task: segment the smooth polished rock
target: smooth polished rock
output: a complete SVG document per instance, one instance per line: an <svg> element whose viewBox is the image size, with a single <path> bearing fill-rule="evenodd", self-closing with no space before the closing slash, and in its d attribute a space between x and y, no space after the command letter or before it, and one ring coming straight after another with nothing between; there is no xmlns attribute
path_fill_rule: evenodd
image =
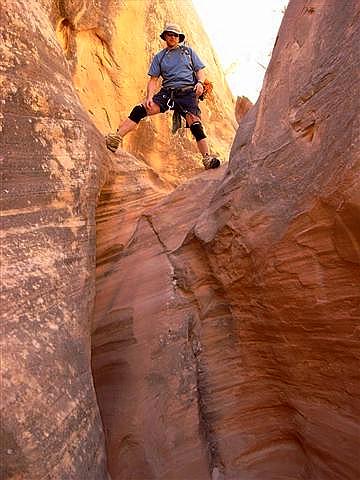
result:
<svg viewBox="0 0 360 480"><path fill-rule="evenodd" d="M357 479L359 475L359 395L360 245L360 183L357 84L359 29L358 25L359 5L318 2L311 7L304 2L294 1L288 6L258 103L242 119L232 150L228 169L205 173L187 182L141 216L132 237L113 266L112 297L103 303L94 336L94 374L107 436L110 469L115 479L136 477L183 480L188 479L326 480Z"/></svg>
<svg viewBox="0 0 360 480"><path fill-rule="evenodd" d="M2 260L1 270L2 290L2 392L1 477L6 479L99 480L107 478L104 438L91 371L91 333L93 326L95 290L95 255L98 261L98 279L117 257L145 207L149 208L183 179L202 170L199 158L195 158L193 140L178 138L181 148L170 158L173 148L167 118L158 121L160 136L148 122L143 128L143 148L135 141L139 160L121 151L112 156L105 148L102 132L108 131L143 93L150 53L144 50L148 38L152 38L152 52L160 46L158 31L162 29L166 13L160 3L146 34L135 44L127 43L133 32L142 30L144 21L155 7L154 2L130 2L120 6L114 1L89 2L80 0L74 2L46 0L5 2L1 6L1 78ZM235 132L233 120L222 112L211 128L223 129L225 134L214 139L213 144L227 150ZM210 44L202 30L193 34L204 40L205 57L210 59L210 69L218 79L222 75L215 62ZM227 86L219 94L221 101L214 102L217 113L220 104L230 112L233 108L232 96ZM104 224L113 228L104 242L95 240L96 220L100 240ZM148 140L151 133L159 137L152 149ZM119 86L129 73L128 83ZM125 207L129 215L120 216ZM162 175L161 163L167 172ZM177 1L171 7L177 11ZM191 147L187 157L185 147ZM113 205L107 204L111 195Z"/></svg>

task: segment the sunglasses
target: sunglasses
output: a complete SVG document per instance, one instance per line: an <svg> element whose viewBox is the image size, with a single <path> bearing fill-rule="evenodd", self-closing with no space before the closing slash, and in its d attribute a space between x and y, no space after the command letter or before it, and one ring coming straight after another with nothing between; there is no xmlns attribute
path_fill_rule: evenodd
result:
<svg viewBox="0 0 360 480"><path fill-rule="evenodd" d="M165 32L165 35L171 37L179 37L179 34L172 32Z"/></svg>

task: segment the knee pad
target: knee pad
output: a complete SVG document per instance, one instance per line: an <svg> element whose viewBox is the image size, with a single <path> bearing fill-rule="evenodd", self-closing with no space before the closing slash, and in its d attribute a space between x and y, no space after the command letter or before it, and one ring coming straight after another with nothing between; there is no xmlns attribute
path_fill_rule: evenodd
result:
<svg viewBox="0 0 360 480"><path fill-rule="evenodd" d="M197 141L199 141L207 137L205 133L201 122L199 121L195 121L190 127L190 129L196 140Z"/></svg>
<svg viewBox="0 0 360 480"><path fill-rule="evenodd" d="M128 118L129 118L136 123L139 123L141 119L148 115L144 106L145 105L140 104L141 105L136 105L131 112Z"/></svg>

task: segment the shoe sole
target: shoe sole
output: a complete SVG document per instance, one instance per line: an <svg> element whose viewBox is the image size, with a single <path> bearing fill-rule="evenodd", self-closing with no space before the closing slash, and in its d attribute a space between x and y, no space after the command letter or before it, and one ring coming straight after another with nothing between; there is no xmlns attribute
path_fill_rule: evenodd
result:
<svg viewBox="0 0 360 480"><path fill-rule="evenodd" d="M209 161L208 165L205 165L205 170L214 169L218 168L220 165L220 160L214 157Z"/></svg>
<svg viewBox="0 0 360 480"><path fill-rule="evenodd" d="M114 147L116 148L106 145L108 149L109 150L113 153L115 153L118 147Z"/></svg>
<svg viewBox="0 0 360 480"><path fill-rule="evenodd" d="M120 138L116 135L115 135L110 134L105 137L106 147L113 153L115 153L118 148L121 144L122 143Z"/></svg>
<svg viewBox="0 0 360 480"><path fill-rule="evenodd" d="M212 158L210 162L210 164L209 168L212 169L218 168L220 166L220 162L219 159L215 158Z"/></svg>

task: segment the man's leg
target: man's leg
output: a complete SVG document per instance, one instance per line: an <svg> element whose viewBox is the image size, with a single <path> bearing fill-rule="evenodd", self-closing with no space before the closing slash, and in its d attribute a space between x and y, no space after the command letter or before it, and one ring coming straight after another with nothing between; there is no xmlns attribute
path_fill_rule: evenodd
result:
<svg viewBox="0 0 360 480"><path fill-rule="evenodd" d="M132 131L135 130L138 124L138 123L132 120L128 117L119 125L119 126L117 129L117 133L120 137L124 138L123 137Z"/></svg>
<svg viewBox="0 0 360 480"><path fill-rule="evenodd" d="M113 152L115 152L119 146L122 146L123 139L127 134L136 129L137 126L141 119L149 115L154 115L160 112L160 106L153 102L153 106L149 109L146 109L144 105L142 104L135 106L131 112L128 118L125 119L119 126L116 133L111 133L106 136L106 142L107 148Z"/></svg>
<svg viewBox="0 0 360 480"><path fill-rule="evenodd" d="M186 120L189 126L191 131L195 138L199 152L202 154L203 160L204 169L217 168L220 166L220 162L217 158L210 155L210 151L204 130L203 129L201 121L199 117L191 113L186 113Z"/></svg>

